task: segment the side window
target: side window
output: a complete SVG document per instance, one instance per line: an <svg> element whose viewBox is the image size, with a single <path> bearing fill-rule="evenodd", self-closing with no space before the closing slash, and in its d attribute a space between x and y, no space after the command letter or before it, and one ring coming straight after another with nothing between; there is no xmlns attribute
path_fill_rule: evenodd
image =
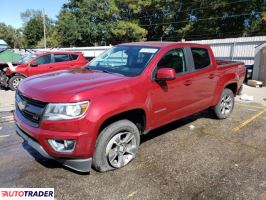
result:
<svg viewBox="0 0 266 200"><path fill-rule="evenodd" d="M174 49L169 51L161 58L162 59L158 62L157 67L160 68L166 67L175 69L176 73L180 73L187 72L186 64L185 60L185 56L183 50L184 49Z"/></svg>
<svg viewBox="0 0 266 200"><path fill-rule="evenodd" d="M64 62L69 61L69 55L67 54L54 54L54 61L57 62Z"/></svg>
<svg viewBox="0 0 266 200"><path fill-rule="evenodd" d="M70 55L70 60L75 60L79 57L78 56L77 54L70 54L69 57Z"/></svg>
<svg viewBox="0 0 266 200"><path fill-rule="evenodd" d="M51 63L51 54L47 54L47 55L42 56L36 59L35 62L39 64L38 65Z"/></svg>
<svg viewBox="0 0 266 200"><path fill-rule="evenodd" d="M210 63L210 59L209 54L207 49L201 48L191 48L191 50L194 61L195 68L196 70L205 68L209 66L211 62Z"/></svg>

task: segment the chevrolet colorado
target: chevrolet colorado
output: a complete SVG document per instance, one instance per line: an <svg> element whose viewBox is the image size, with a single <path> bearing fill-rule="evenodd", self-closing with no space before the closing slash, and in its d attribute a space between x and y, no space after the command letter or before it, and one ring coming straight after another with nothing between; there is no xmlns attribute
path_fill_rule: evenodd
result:
<svg viewBox="0 0 266 200"><path fill-rule="evenodd" d="M27 78L20 84L16 94L16 109L14 115L16 123L16 131L28 144L46 158L55 160L70 168L82 172L89 172L92 166L97 170L103 172L123 167L135 158L140 144L140 135L147 133L151 130L176 120L212 107L218 119L226 119L232 111L234 106L234 97L241 89L245 74L244 63L229 61L217 61L210 47L198 44L166 42L142 42L140 43L128 43L115 46L93 60L84 68L60 71Z"/></svg>

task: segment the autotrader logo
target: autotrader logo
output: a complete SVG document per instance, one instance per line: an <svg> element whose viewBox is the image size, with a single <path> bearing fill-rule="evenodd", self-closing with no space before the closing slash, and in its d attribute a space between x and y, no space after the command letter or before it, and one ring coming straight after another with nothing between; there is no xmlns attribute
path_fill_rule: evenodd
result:
<svg viewBox="0 0 266 200"><path fill-rule="evenodd" d="M54 200L54 188L0 188L0 199L3 200L16 200L14 199L23 200Z"/></svg>

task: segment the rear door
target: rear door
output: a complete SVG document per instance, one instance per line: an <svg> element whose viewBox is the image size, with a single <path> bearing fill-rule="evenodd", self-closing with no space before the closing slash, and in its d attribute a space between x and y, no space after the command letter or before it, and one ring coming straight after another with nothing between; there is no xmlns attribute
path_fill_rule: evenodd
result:
<svg viewBox="0 0 266 200"><path fill-rule="evenodd" d="M210 107L212 101L215 93L215 89L217 84L218 78L217 74L216 73L216 63L213 63L211 58L213 57L209 49L205 48L193 47L191 48L190 49L191 55L191 59L193 62L193 71L191 74L191 89L193 100L192 98L193 104L193 108L194 112L196 112L204 109Z"/></svg>
<svg viewBox="0 0 266 200"><path fill-rule="evenodd" d="M44 73L51 72L53 69L51 54L47 54L40 56L33 60L29 65L28 71L30 76ZM35 64L36 65L31 65L31 64Z"/></svg>
<svg viewBox="0 0 266 200"><path fill-rule="evenodd" d="M55 65L54 70L62 70L70 68L74 66L70 58L69 54L65 53L66 54L62 53L55 53L53 55L54 65L54 67Z"/></svg>
<svg viewBox="0 0 266 200"><path fill-rule="evenodd" d="M71 53L70 55L69 53L69 57L71 61L71 67L74 68L78 68L83 66L87 64L88 62L84 57L82 54L75 54Z"/></svg>

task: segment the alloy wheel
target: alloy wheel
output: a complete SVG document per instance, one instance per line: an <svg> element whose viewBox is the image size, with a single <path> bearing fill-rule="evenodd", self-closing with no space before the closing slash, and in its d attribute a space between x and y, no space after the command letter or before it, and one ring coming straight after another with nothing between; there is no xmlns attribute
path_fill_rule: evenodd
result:
<svg viewBox="0 0 266 200"><path fill-rule="evenodd" d="M17 89L19 84L23 79L24 78L18 78L14 79L12 84L15 89Z"/></svg>
<svg viewBox="0 0 266 200"><path fill-rule="evenodd" d="M228 115L231 111L233 106L233 100L231 96L229 95L224 95L222 98L220 105L220 109L222 114L224 115Z"/></svg>
<svg viewBox="0 0 266 200"><path fill-rule="evenodd" d="M120 168L124 166L130 162L135 156L137 151L137 141L134 134L130 132L121 132L115 135L114 135L108 143L106 149L106 156L109 162L112 166L116 168Z"/></svg>

